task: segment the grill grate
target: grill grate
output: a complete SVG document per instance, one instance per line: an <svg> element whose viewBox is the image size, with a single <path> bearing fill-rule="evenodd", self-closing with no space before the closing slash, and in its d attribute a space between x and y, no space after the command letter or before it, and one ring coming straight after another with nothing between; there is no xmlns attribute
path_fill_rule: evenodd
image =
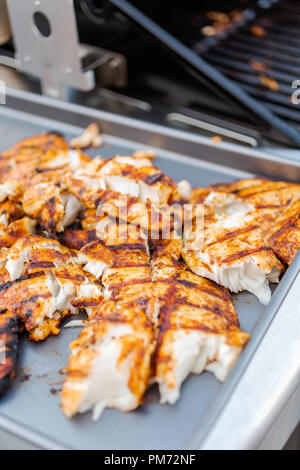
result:
<svg viewBox="0 0 300 470"><path fill-rule="evenodd" d="M199 2L186 2L184 12L182 8L182 2L174 1L171 12L161 12L158 4L151 2L151 13L148 9L149 15L176 37L238 85L247 93L261 102L267 108L300 130L300 119L299 106L293 104L291 97L293 92L292 83L296 80L300 80L300 0L278 0L238 1L232 0L227 2L217 1L209 1L209 11L204 1L199 8Z"/></svg>

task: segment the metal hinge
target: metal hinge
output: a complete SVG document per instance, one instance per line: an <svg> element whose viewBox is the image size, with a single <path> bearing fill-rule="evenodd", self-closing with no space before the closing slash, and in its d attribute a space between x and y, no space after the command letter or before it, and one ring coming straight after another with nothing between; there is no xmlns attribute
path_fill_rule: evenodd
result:
<svg viewBox="0 0 300 470"><path fill-rule="evenodd" d="M95 88L96 84L103 86L122 86L126 85L127 73L126 60L122 55L87 45L83 45L79 43L73 0L28 0L24 1L16 0L7 0L8 9L16 52L16 64L19 71L39 78L41 82L42 92L46 95L58 98L64 98L68 87L74 88L84 91L89 91Z"/></svg>

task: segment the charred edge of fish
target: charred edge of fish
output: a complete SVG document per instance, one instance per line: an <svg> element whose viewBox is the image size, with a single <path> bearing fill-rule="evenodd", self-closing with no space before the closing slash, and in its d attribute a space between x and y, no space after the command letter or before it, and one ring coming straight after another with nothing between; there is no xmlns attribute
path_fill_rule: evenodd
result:
<svg viewBox="0 0 300 470"><path fill-rule="evenodd" d="M44 275L44 272L40 271L40 272L33 273L26 275L22 276L16 280L14 281L9 281L4 284L0 285L0 292L4 290L6 290L15 284L21 282L25 280L32 279Z"/></svg>

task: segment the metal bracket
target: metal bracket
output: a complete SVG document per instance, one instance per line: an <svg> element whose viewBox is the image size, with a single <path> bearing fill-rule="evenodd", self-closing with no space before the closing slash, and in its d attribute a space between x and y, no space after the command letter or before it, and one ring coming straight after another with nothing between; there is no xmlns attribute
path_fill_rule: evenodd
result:
<svg viewBox="0 0 300 470"><path fill-rule="evenodd" d="M49 96L62 98L66 97L66 88L70 87L86 91L92 90L96 84L96 77L102 81L102 86L107 86L108 84L121 85L126 82L126 63L123 56L97 48L79 44L77 27L73 0L28 0L24 1L16 0L7 0L7 3L16 51L16 57L18 70L34 76L41 80L42 92Z"/></svg>

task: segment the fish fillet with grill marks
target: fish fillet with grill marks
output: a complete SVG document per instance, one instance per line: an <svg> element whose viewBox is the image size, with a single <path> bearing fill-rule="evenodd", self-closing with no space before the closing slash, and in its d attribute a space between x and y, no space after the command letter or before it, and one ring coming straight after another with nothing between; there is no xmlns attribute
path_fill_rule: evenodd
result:
<svg viewBox="0 0 300 470"><path fill-rule="evenodd" d="M23 201L23 208L30 217L40 219L42 227L48 234L54 237L56 231L62 231L64 227L72 223L81 207L79 201L72 195L59 187L65 174L83 168L91 159L79 151L69 149L68 145L63 138L56 134L51 133L25 139L10 149L2 153L0 157L0 203L7 199ZM22 229L18 226L12 230Z"/></svg>
<svg viewBox="0 0 300 470"><path fill-rule="evenodd" d="M277 217L274 225L265 236L267 245L273 250L280 260L289 265L293 260L300 248L300 200L290 205L287 210L282 213L279 217Z"/></svg>
<svg viewBox="0 0 300 470"><path fill-rule="evenodd" d="M182 255L188 266L194 273L212 280L234 292L246 290L252 293L265 305L269 302L271 295L269 283L279 282L279 276L284 267L272 251L266 246L260 224L254 221L251 214L242 217L228 216L210 224L207 227L192 229L185 233L185 241Z"/></svg>
<svg viewBox="0 0 300 470"><path fill-rule="evenodd" d="M95 316L81 331L78 339L71 343L71 355L68 362L67 375L63 389L61 405L64 413L68 417L93 409L93 418L97 420L105 407L114 408L124 411L129 411L138 407L146 390L149 380L151 369L151 359L154 348L154 342L152 326L144 312L129 305L119 311L115 302L110 301L111 305L105 315Z"/></svg>
<svg viewBox="0 0 300 470"><path fill-rule="evenodd" d="M60 243L65 246L73 250L79 250L89 243L97 240L96 230L87 230L68 228L60 234L59 239Z"/></svg>
<svg viewBox="0 0 300 470"><path fill-rule="evenodd" d="M60 136L54 133L49 133L24 139L8 150L2 153L0 157L0 199L5 195L10 196L13 188L13 197L21 197L23 191L33 185L43 182L47 182L60 183L63 175L68 171L74 171L91 160L90 158L84 155L78 150L70 150L66 141Z"/></svg>
<svg viewBox="0 0 300 470"><path fill-rule="evenodd" d="M0 274L0 308L8 308L15 312L23 322L30 338L35 341L43 340L51 334L59 334L59 326L63 318L78 311L71 303L72 299L82 295L100 296L101 287L94 277L83 272L82 268L75 263L75 254L60 245L57 241L35 236L30 236L19 240L9 250L1 249L1 260L2 268Z"/></svg>
<svg viewBox="0 0 300 470"><path fill-rule="evenodd" d="M135 409L139 405L148 385L151 371L151 360L155 345L153 328L150 320L153 291L150 275L150 259L146 240L135 232L128 233L126 224L118 225L112 220L101 240L86 245L80 252L78 257L85 266L85 270L93 273L98 277L102 276L102 283L105 289L106 301L82 297L73 301L73 305L87 310L90 320L81 332L78 339L71 344L71 354L67 370L67 376L62 394L62 407L65 414L69 417L78 412L82 413L90 409L94 409L94 419L98 418L105 407L112 407L124 411Z"/></svg>
<svg viewBox="0 0 300 470"><path fill-rule="evenodd" d="M152 159L123 156L118 156L102 161L98 156L82 169L77 170L74 174L74 178L79 179L95 189L107 189L138 198L145 203L148 200L157 205L168 202L172 193L176 186L173 180L152 164Z"/></svg>
<svg viewBox="0 0 300 470"><path fill-rule="evenodd" d="M19 238L30 234L34 232L36 224L36 222L27 217L23 217L24 213L21 204L13 200L8 199L3 202L0 202L0 248L9 247L15 243Z"/></svg>
<svg viewBox="0 0 300 470"><path fill-rule="evenodd" d="M58 185L47 183L40 183L26 190L22 202L24 211L31 217L39 220L42 231L55 238L57 232L62 232L65 228L73 223L82 208L82 205L76 197L67 191L61 189Z"/></svg>
<svg viewBox="0 0 300 470"><path fill-rule="evenodd" d="M276 208L280 209L300 199L300 185L295 183L266 181L262 184L248 187L236 192L236 196L245 200L249 203L254 205L257 209L270 207L271 208Z"/></svg>
<svg viewBox="0 0 300 470"><path fill-rule="evenodd" d="M255 224L259 225L267 247L271 248L278 257L286 264L290 264L295 256L300 246L299 222L300 185L292 183L264 181L263 183L252 186L244 187L233 194L228 194L224 192L211 192L204 201L205 205L210 205L214 213L221 217L232 215L238 218L246 214L249 224Z"/></svg>
<svg viewBox="0 0 300 470"><path fill-rule="evenodd" d="M294 224L297 219L297 202L300 197L300 186L294 183L278 182L256 179L248 179L226 185L210 187L208 193L200 195L201 189L196 190L191 200L205 204L205 208L213 214L204 225L204 230L188 230L183 255L184 259L193 271L217 282L235 292L247 290L255 294L263 304L267 304L271 296L269 282L279 282L279 275L284 269L275 254L284 261L294 256L299 246L297 239L297 229ZM290 216L290 230L282 230L280 242L281 255L279 250L274 248L274 237L270 240L277 220L284 221L286 227ZM286 258L288 250L291 254ZM290 207L294 208L289 212Z"/></svg>
<svg viewBox="0 0 300 470"><path fill-rule="evenodd" d="M178 261L181 249L181 240L161 241L151 243L154 259L151 265L147 242L144 237L138 238L131 234L125 236L125 226L116 227L112 221L102 240L87 245L81 250L81 254L88 257L86 266L99 256L99 260L105 263L105 268L100 270L107 300L100 303L82 299L75 305L86 308L92 307L89 324L83 328L78 340L72 343L66 381L62 395L62 407L67 416L93 408L96 419L105 406L126 410L133 409L138 405L150 379L159 383L162 402L174 403L179 396L181 384L190 373L211 370L220 380L224 380L249 338L246 333L241 332L233 305L227 290L190 272L183 262ZM134 370L140 375L140 387L138 397L131 402L128 394L129 378ZM139 347L142 335L144 345L139 354L141 362L136 366L137 352L129 353L126 344L128 322L133 330L128 331L131 342ZM121 348L127 350L123 360L127 360L127 367L115 365L120 355ZM100 346L95 338L99 331ZM114 228L117 232L115 239L111 232ZM193 346L190 351L189 341ZM124 332L124 315L126 327Z"/></svg>
<svg viewBox="0 0 300 470"><path fill-rule="evenodd" d="M269 180L259 179L247 179L224 185L216 185L209 188L194 188L190 202L195 203L200 203L211 204L214 210L227 215L232 215L238 210L241 216L240 208L243 208L243 213L245 213L253 211L253 219L259 222L264 233L268 233L274 224L274 220L289 208L290 205L300 200L300 185L295 183L283 182L274 182Z"/></svg>
<svg viewBox="0 0 300 470"><path fill-rule="evenodd" d="M235 181L231 183L219 184L215 184L210 186L206 188L197 187L193 188L191 196L189 199L190 203L200 204L203 203L207 196L212 192L221 192L232 193L237 195L240 191L251 187L260 186L269 180L262 178L250 178L248 179L244 179Z"/></svg>
<svg viewBox="0 0 300 470"><path fill-rule="evenodd" d="M208 280L193 274L182 261L177 260L170 256L154 258L151 275L155 286L153 294L157 300L158 306L157 345L154 357L155 361L154 381L159 385L161 403L175 403L179 397L181 385L190 373L199 374L206 370L214 373L217 379L224 381L249 339L249 335L240 330L238 318L232 301L229 292L225 289Z"/></svg>
<svg viewBox="0 0 300 470"><path fill-rule="evenodd" d="M18 352L18 343L19 327L16 315L11 311L5 309L0 311L0 396L4 393L10 384L15 374Z"/></svg>
<svg viewBox="0 0 300 470"><path fill-rule="evenodd" d="M126 303L134 301L143 310L150 316L152 291L152 284L150 276L150 257L148 245L148 240L142 232L136 231L136 227L131 227L126 224L116 224L114 220L109 220L106 226L106 230L100 234L102 238L83 247L78 254L77 261L84 265L84 270L97 278L101 278L105 297L118 302ZM91 304L88 298L85 303L84 299L75 304L82 309Z"/></svg>
<svg viewBox="0 0 300 470"><path fill-rule="evenodd" d="M148 166L139 166L140 159L135 157L121 157L117 156L112 159L103 161L96 158L82 170L66 176L65 183L69 191L87 208L100 211L111 216L140 226L147 230L159 231L169 218L170 209L167 204L176 186L173 181L159 170L148 163ZM171 217L175 219L172 212Z"/></svg>

